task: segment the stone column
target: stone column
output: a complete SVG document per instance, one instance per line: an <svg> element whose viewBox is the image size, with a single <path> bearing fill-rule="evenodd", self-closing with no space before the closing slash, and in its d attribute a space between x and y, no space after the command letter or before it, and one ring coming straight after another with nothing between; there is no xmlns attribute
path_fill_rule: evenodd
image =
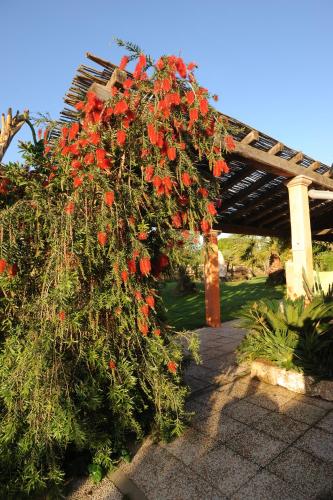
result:
<svg viewBox="0 0 333 500"><path fill-rule="evenodd" d="M289 202L291 229L292 249L292 270L289 263L286 275L288 295L290 298L294 298L306 295L304 287L304 277L311 290L313 286L313 263L312 244L311 227L309 206L308 187L312 181L304 175L299 175L286 183L289 195Z"/></svg>
<svg viewBox="0 0 333 500"><path fill-rule="evenodd" d="M205 299L206 321L207 326L216 327L221 326L220 303L220 290L219 277L218 254L218 244L217 239L218 231L211 231L205 242L206 247L204 271L205 281Z"/></svg>

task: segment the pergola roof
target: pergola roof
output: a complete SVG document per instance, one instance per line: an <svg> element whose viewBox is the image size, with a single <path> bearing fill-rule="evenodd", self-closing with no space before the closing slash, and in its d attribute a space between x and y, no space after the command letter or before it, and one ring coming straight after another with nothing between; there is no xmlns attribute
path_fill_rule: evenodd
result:
<svg viewBox="0 0 333 500"><path fill-rule="evenodd" d="M284 184L287 179L304 174L312 180L312 187L333 191L333 180L330 176L331 171L330 167L302 153L284 145L277 140L231 117L225 115L233 129L233 134L237 147L227 158L230 171L221 178L221 195L223 202L219 213L217 229L229 233L290 237L290 225L288 191ZM68 106L61 113L61 121L77 120L77 111L73 106L84 97L90 86L94 83L106 85L117 66L87 52L86 57L97 64L97 68L84 65L80 65L64 100ZM310 200L310 210L312 233L313 239L328 241L333 241L333 201Z"/></svg>

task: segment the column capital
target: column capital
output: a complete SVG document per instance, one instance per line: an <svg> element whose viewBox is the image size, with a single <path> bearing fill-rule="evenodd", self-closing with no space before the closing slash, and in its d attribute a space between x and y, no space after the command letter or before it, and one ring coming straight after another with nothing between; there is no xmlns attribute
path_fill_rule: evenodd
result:
<svg viewBox="0 0 333 500"><path fill-rule="evenodd" d="M290 180L288 180L284 181L285 186L289 189L289 188L301 185L307 187L312 184L312 179L311 179L305 175L302 174L295 177Z"/></svg>

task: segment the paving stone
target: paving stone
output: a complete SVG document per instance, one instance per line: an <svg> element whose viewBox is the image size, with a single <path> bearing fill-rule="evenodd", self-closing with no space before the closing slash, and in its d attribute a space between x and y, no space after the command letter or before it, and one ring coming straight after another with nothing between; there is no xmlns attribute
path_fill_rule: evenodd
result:
<svg viewBox="0 0 333 500"><path fill-rule="evenodd" d="M169 443L161 443L161 446L174 456L178 457L186 466L206 455L209 451L215 447L218 441L217 439L213 439L209 436L200 432L195 427L186 431L183 435Z"/></svg>
<svg viewBox="0 0 333 500"><path fill-rule="evenodd" d="M304 500L307 498L293 487L293 486L283 481L275 475L267 471L262 470L230 498L233 500L250 500L248 499L259 500Z"/></svg>
<svg viewBox="0 0 333 500"><path fill-rule="evenodd" d="M313 396L313 397L297 394L295 395L295 400L302 402L328 410L333 409L333 402L331 401L327 401L318 397Z"/></svg>
<svg viewBox="0 0 333 500"><path fill-rule="evenodd" d="M270 464L268 465L268 469L286 481L295 486L304 494L306 499L324 499L328 500L333 498L333 468L332 464L326 463L318 458L292 446L288 448Z"/></svg>
<svg viewBox="0 0 333 500"><path fill-rule="evenodd" d="M322 418L326 413L325 409L321 408L301 402L298 400L292 399L282 406L279 410L282 413L296 420L312 425Z"/></svg>
<svg viewBox="0 0 333 500"><path fill-rule="evenodd" d="M200 431L210 436L214 439L219 441L224 442L230 439L240 433L244 431L247 427L242 423L230 417L224 413L214 412L207 416L207 414L202 419L197 419L193 422L193 426Z"/></svg>
<svg viewBox="0 0 333 500"><path fill-rule="evenodd" d="M258 392L250 396L246 400L255 405L265 408L269 410L277 411L287 403L290 399L284 397L279 395L269 394L268 392L264 393Z"/></svg>
<svg viewBox="0 0 333 500"><path fill-rule="evenodd" d="M331 411L318 422L317 421L316 426L328 432L333 433L333 411Z"/></svg>
<svg viewBox="0 0 333 500"><path fill-rule="evenodd" d="M332 435L328 433L323 430L315 428L311 428L293 445L315 455L321 459L328 462L333 462L333 442Z"/></svg>
<svg viewBox="0 0 333 500"><path fill-rule="evenodd" d="M229 496L239 488L243 484L256 474L258 466L246 460L223 445L220 445L200 459L194 462L191 467L224 495ZM203 499L209 498L208 496L204 496Z"/></svg>
<svg viewBox="0 0 333 500"><path fill-rule="evenodd" d="M248 428L227 442L226 445L236 452L243 456L245 458L254 462L259 465L264 466L272 460L287 447L287 444L257 430L248 427Z"/></svg>
<svg viewBox="0 0 333 500"><path fill-rule="evenodd" d="M285 415L276 412L272 412L268 415L264 416L261 420L257 421L252 424L257 430L263 431L275 438L287 443L291 443L304 433L309 427L307 424L300 422L296 421Z"/></svg>
<svg viewBox="0 0 333 500"><path fill-rule="evenodd" d="M235 419L245 423L250 424L260 419L269 414L269 410L263 408L255 405L243 400L241 400L228 406L223 412Z"/></svg>

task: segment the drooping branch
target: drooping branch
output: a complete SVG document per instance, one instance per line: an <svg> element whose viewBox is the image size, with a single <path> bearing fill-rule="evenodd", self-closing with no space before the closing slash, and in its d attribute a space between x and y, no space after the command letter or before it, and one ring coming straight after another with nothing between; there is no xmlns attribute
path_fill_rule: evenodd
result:
<svg viewBox="0 0 333 500"><path fill-rule="evenodd" d="M9 108L6 116L3 112L1 119L0 142L0 162L1 162L13 138L18 132L26 121L28 121L29 113L26 109L21 115L18 111L14 117L12 114L12 110L13 109Z"/></svg>

